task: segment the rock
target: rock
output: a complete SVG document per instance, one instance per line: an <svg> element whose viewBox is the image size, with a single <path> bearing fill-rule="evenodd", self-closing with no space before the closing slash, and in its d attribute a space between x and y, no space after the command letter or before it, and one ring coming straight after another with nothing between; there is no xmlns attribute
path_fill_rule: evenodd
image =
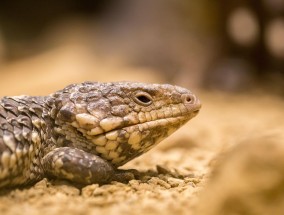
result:
<svg viewBox="0 0 284 215"><path fill-rule="evenodd" d="M271 214L276 215L284 214L284 149L283 138L275 137L261 137L249 139L241 143L234 148L220 159L219 162L213 171L212 175L208 182L205 186L201 195L199 205L197 209L197 214L207 215L234 214L251 214L264 215Z"/></svg>

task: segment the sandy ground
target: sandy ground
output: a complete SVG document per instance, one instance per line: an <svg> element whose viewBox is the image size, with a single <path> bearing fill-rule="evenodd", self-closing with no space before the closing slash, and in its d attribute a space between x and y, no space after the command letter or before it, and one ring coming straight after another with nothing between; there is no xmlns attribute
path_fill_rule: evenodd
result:
<svg viewBox="0 0 284 215"><path fill-rule="evenodd" d="M138 169L141 173L138 179L133 180L126 184L115 182L101 186L95 184L84 187L80 187L70 184L66 181L49 180L45 179L30 187L22 189L4 190L0 191L0 208L1 214L74 214L78 215L105 214L214 214L267 214L272 211L272 214L283 214L282 198L272 198L284 193L283 189L284 185L282 178L284 166L282 150L284 125L284 100L275 96L261 93L255 93L235 95L197 90L196 92L203 104L200 114L154 149L122 167L125 169L130 168ZM242 207L251 200L245 198L248 191L254 197L259 195L253 192L264 184L270 184L260 195L268 197ZM20 88L25 86L13 87L9 94L17 93ZM280 210L271 210L267 205L272 205ZM2 86L1 93L6 93L7 87ZM270 173L266 171L264 175L262 169L274 170ZM258 181L263 176L269 180L265 181ZM242 182L250 182L238 189ZM1 82L9 80L10 76L6 76ZM8 67L6 69L13 73L14 68ZM262 137L266 136L272 137L273 141ZM67 81L73 81L72 77L68 76ZM63 84L55 81L55 86ZM41 93L46 93L43 85ZM31 92L29 88L25 88L27 93ZM246 168L252 165L255 169ZM155 77L147 80L155 81ZM280 190L280 194L272 190ZM260 207L263 213L258 213ZM251 186L257 182L258 186Z"/></svg>

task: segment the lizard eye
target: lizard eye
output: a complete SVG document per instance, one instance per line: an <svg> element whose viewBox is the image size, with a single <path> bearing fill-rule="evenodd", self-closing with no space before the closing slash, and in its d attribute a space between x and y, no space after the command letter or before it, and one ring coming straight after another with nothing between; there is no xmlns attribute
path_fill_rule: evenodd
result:
<svg viewBox="0 0 284 215"><path fill-rule="evenodd" d="M152 104L152 100L153 100L152 98L148 93L144 92L137 92L134 97L134 100L137 104L145 106L150 106L148 105Z"/></svg>

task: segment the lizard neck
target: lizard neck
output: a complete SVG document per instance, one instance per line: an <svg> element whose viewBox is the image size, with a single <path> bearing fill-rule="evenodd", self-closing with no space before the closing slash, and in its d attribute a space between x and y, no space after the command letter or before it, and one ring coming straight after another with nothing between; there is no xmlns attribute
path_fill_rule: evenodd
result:
<svg viewBox="0 0 284 215"><path fill-rule="evenodd" d="M46 123L45 133L48 135L46 140L52 143L47 143L48 147L47 153L53 148L62 147L69 147L76 148L96 154L95 148L94 146L92 150L92 146L88 140L84 137L82 135L78 130L71 125L62 121L58 119L58 115L60 110L64 105L62 99L55 96L49 96L51 97L46 97L44 102L46 107L45 108L45 112L43 113L44 119Z"/></svg>

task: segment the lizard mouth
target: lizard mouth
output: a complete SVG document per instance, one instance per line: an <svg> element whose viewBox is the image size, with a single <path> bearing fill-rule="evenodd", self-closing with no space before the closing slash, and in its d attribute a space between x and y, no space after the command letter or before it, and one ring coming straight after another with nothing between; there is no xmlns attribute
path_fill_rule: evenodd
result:
<svg viewBox="0 0 284 215"><path fill-rule="evenodd" d="M149 150L164 139L175 131L189 120L195 116L196 114L192 112L191 114L183 115L176 117L170 117L138 123L130 125L117 127L109 131L95 135L86 137L91 140L95 147L95 151L101 155L101 156L115 165L121 165L145 152Z"/></svg>
<svg viewBox="0 0 284 215"><path fill-rule="evenodd" d="M157 127L161 127L166 128L164 127L171 124L174 125L177 123L181 123L183 124L194 117L199 113L199 108L198 110L192 111L191 114L182 114L178 116L176 116L161 118L155 120L151 120L147 121L134 123L125 121L126 122L122 123L118 126L112 129L100 132L100 133L93 135L93 137L96 137L101 135L105 135L105 136L110 133L113 132L126 129L133 130L130 128L140 126L140 131L141 129L141 127L145 126L145 127L149 126L149 129L154 128L153 126Z"/></svg>
<svg viewBox="0 0 284 215"><path fill-rule="evenodd" d="M188 121L199 113L200 106L191 106L176 114L171 114L168 118L165 110L158 113L163 113L163 115L156 116L156 118L144 115L144 117L134 116L135 117L129 115L125 117L114 117L114 116L103 119L95 124L90 123L94 117L90 115L82 114L76 117L77 121L74 126L89 142L91 151L98 154L116 166L121 165L147 151L171 134Z"/></svg>

